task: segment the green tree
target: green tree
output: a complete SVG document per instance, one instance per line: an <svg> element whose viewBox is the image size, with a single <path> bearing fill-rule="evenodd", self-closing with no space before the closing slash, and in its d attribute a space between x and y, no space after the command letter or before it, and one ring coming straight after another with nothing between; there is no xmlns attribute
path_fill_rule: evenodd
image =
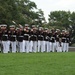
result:
<svg viewBox="0 0 75 75"><path fill-rule="evenodd" d="M24 25L26 23L31 24L34 18L35 20L37 16L38 16L36 12L33 10L38 8L37 7L35 3L29 0L0 0L0 24L4 23L9 25L14 23L12 23L13 19L18 25L20 23Z"/></svg>
<svg viewBox="0 0 75 75"><path fill-rule="evenodd" d="M70 11L66 12L67 11L53 11L55 12L51 12L49 16L49 24L53 26L53 25L56 26L62 26L63 27L68 28L70 23L69 19L70 17Z"/></svg>

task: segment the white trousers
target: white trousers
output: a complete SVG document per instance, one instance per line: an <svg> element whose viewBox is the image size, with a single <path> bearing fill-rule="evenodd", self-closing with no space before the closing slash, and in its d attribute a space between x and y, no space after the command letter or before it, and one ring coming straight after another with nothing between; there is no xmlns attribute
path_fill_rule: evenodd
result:
<svg viewBox="0 0 75 75"><path fill-rule="evenodd" d="M47 52L50 52L50 47L49 49L50 45L49 41L46 41L46 48Z"/></svg>
<svg viewBox="0 0 75 75"><path fill-rule="evenodd" d="M70 51L69 50L69 43L66 43L66 52Z"/></svg>
<svg viewBox="0 0 75 75"><path fill-rule="evenodd" d="M32 52L33 50L33 43L32 39L29 43L29 52Z"/></svg>
<svg viewBox="0 0 75 75"><path fill-rule="evenodd" d="M11 41L12 53L16 53L16 41Z"/></svg>
<svg viewBox="0 0 75 75"><path fill-rule="evenodd" d="M52 47L52 52L56 51L55 50L55 42L50 43L53 45L51 45Z"/></svg>
<svg viewBox="0 0 75 75"><path fill-rule="evenodd" d="M20 48L19 46L20 49L20 52L25 52L24 49L24 41L20 42L19 43Z"/></svg>
<svg viewBox="0 0 75 75"><path fill-rule="evenodd" d="M52 48L52 44L53 43L49 42L49 52L51 52Z"/></svg>
<svg viewBox="0 0 75 75"><path fill-rule="evenodd" d="M42 52L45 52L46 50L46 41L43 41L43 45L42 43L43 48Z"/></svg>
<svg viewBox="0 0 75 75"><path fill-rule="evenodd" d="M65 52L66 50L66 43L61 42L63 43L61 43L62 47L62 51Z"/></svg>
<svg viewBox="0 0 75 75"><path fill-rule="evenodd" d="M42 41L38 40L38 52L42 51L41 50L41 42Z"/></svg>
<svg viewBox="0 0 75 75"><path fill-rule="evenodd" d="M36 53L37 51L37 41L33 41L33 52Z"/></svg>
<svg viewBox="0 0 75 75"><path fill-rule="evenodd" d="M3 49L3 53L8 53L9 45L8 46L8 41L2 41Z"/></svg>
<svg viewBox="0 0 75 75"><path fill-rule="evenodd" d="M38 40L38 52L41 52L39 51L44 52L43 49L44 48L43 45L43 41Z"/></svg>
<svg viewBox="0 0 75 75"><path fill-rule="evenodd" d="M28 40L24 40L23 44L24 42L24 51L27 53L29 53L29 41Z"/></svg>
<svg viewBox="0 0 75 75"><path fill-rule="evenodd" d="M59 46L60 48L59 42L56 42L55 44L55 48L58 53L59 51Z"/></svg>
<svg viewBox="0 0 75 75"><path fill-rule="evenodd" d="M10 41L6 42L8 43L8 51L10 51Z"/></svg>
<svg viewBox="0 0 75 75"><path fill-rule="evenodd" d="M57 52L62 52L62 46L60 47L59 45Z"/></svg>

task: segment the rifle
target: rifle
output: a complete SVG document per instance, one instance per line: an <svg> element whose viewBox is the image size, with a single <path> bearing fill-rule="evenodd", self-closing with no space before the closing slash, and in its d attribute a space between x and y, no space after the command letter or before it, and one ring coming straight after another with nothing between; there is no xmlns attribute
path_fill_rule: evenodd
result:
<svg viewBox="0 0 75 75"><path fill-rule="evenodd" d="M24 27L20 24L18 24L14 21L12 21L12 23L19 27Z"/></svg>

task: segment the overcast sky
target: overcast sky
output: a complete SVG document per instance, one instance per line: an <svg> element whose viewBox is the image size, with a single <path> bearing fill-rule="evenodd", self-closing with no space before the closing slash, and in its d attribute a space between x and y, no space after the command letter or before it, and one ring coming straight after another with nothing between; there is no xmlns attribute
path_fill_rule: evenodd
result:
<svg viewBox="0 0 75 75"><path fill-rule="evenodd" d="M38 9L42 9L44 12L46 19L47 21L48 17L48 15L51 11L60 10L72 11L70 12L75 11L75 0L30 0L33 1L36 3Z"/></svg>

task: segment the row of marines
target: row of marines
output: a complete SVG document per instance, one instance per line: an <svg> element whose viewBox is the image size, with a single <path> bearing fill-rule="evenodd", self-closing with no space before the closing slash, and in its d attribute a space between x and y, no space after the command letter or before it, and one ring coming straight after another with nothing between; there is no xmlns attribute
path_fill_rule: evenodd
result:
<svg viewBox="0 0 75 75"><path fill-rule="evenodd" d="M28 24L24 24L26 25L23 27L21 25L17 28L15 28L15 25L10 25L9 29L8 29L6 24L2 24L1 26L0 24L0 40L1 48L1 52L6 53L10 52L14 53L19 52L25 52L27 53L32 52L36 53L37 52L56 52L54 51L59 52L68 52L69 48L70 38L69 32L65 30L60 31L59 29L55 29L57 30L53 29L51 30L47 28L44 29L41 27L38 28L34 25L33 24L31 29Z"/></svg>

